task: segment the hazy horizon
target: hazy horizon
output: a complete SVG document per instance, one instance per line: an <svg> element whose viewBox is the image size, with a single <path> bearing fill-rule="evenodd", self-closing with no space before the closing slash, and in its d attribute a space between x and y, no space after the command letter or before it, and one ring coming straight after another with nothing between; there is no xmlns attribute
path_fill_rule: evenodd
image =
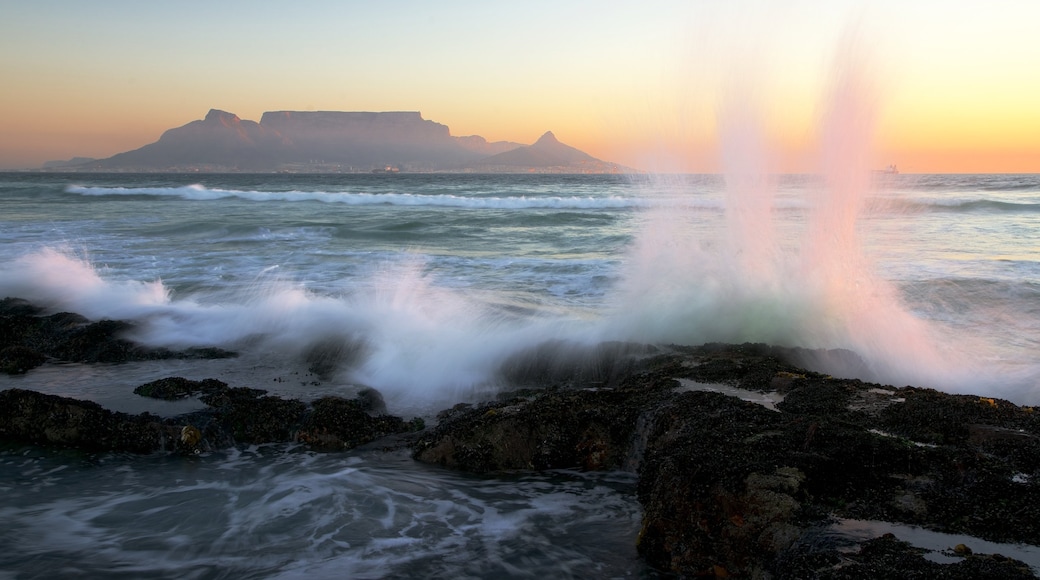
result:
<svg viewBox="0 0 1040 580"><path fill-rule="evenodd" d="M833 2L744 0L733 3L653 1L635 6L628 3L542 2L511 4L390 2L378 5L316 1L294 8L267 2L144 4L125 1L28 3L0 0L0 70L7 86L0 96L0 170L39 168L46 161L81 157L104 158L155 142L164 131L201 118L213 107L257 122L265 110L420 111L424 118L449 126L452 135L531 144L546 131L596 158L646 171L705 173L720 172L719 113L734 98L744 99L768 142L770 168L780 173L813 171L820 114L836 69L854 51L870 81L863 94L875 107L873 166L896 164L906 173L1040 173L1040 91L1040 42L1029 28L1040 19L1040 5L1027 2Z"/></svg>

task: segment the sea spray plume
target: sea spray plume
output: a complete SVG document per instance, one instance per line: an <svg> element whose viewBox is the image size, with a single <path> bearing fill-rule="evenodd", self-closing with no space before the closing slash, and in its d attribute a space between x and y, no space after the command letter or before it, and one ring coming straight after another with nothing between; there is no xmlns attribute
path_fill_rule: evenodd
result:
<svg viewBox="0 0 1040 580"><path fill-rule="evenodd" d="M742 84L730 88L718 116L721 154L726 186L726 242L723 249L730 254L726 259L727 263L740 270L739 276L743 279L761 284L770 284L775 282L778 251L775 241L774 222L775 174L771 171L763 121L760 117L759 108L751 100L752 89Z"/></svg>
<svg viewBox="0 0 1040 580"><path fill-rule="evenodd" d="M830 372L874 380L951 388L969 388L954 362L960 358L941 346L937 330L908 311L893 285L877 276L859 238L860 211L870 188L870 163L876 101L863 55L850 48L838 55L819 130L821 182L803 210L805 224L801 235L780 234L776 227L775 201L761 125L750 98L729 94L720 114L720 140L726 172L726 209L720 224L705 225L710 216L678 206L645 212L643 225L626 262L623 280L613 297L613 312L603 326L606 337L653 342L764 342L787 346L852 349L866 360L867 367L843 368L840 361L815 360Z"/></svg>
<svg viewBox="0 0 1040 580"><path fill-rule="evenodd" d="M150 282L105 280L96 268L84 257L78 257L72 249L48 247L22 256L0 270L0 296L25 297L46 308L58 311L65 310L79 313L93 319L110 318L134 318L154 308L165 306L169 301L169 293L160 280Z"/></svg>
<svg viewBox="0 0 1040 580"><path fill-rule="evenodd" d="M559 321L530 319L510 316L467 291L438 285L434 277L425 270L425 263L417 257L410 257L387 265L384 270L372 278L367 288L346 300L368 323L369 332L366 336L366 356L362 362L345 373L350 380L380 389L391 408L420 412L487 394L494 389L493 379L501 362L511 354L529 348L555 335Z"/></svg>
<svg viewBox="0 0 1040 580"><path fill-rule="evenodd" d="M812 318L806 321L804 341L814 346L837 346L852 349L866 360L874 376L860 377L895 383L904 383L955 388L954 361L938 347L942 342L934 327L910 312L892 283L881 278L863 248L859 230L861 211L872 186L870 176L877 98L863 53L850 41L838 56L820 127L819 154L823 185L813 196L799 274L807 283L807 292L815 304ZM844 370L828 369L837 374Z"/></svg>
<svg viewBox="0 0 1040 580"><path fill-rule="evenodd" d="M302 363L326 382L370 386L382 391L390 408L422 412L472 396L475 389L486 386L499 350L510 348L512 336L481 302L456 289L438 286L433 276L425 271L425 263L419 256L411 255L386 262L363 280L350 280L341 295L318 295L270 270L259 276L252 286L215 304L204 304L208 297L201 296L178 302L176 311L151 316L138 338L150 344L219 344L250 351L265 352L290 364Z"/></svg>

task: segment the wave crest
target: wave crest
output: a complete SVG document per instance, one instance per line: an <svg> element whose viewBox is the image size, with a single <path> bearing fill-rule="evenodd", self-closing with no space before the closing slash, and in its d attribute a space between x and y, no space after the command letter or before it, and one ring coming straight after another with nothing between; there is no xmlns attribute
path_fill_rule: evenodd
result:
<svg viewBox="0 0 1040 580"><path fill-rule="evenodd" d="M91 196L152 196L175 197L198 201L207 201L231 198L260 202L269 201L293 202L302 201L312 201L360 206L381 205L491 209L621 209L647 207L646 200L617 196L602 197L586 196L543 196L481 197L460 196L448 194L434 195L424 195L405 193L367 193L308 191L265 191L214 189L195 184L181 187L90 187L74 185L66 188L67 193Z"/></svg>

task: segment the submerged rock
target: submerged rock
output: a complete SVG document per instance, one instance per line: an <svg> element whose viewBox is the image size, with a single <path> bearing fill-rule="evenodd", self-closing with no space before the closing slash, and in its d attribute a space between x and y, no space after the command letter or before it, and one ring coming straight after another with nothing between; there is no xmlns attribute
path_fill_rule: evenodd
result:
<svg viewBox="0 0 1040 580"><path fill-rule="evenodd" d="M0 349L0 371L11 375L18 374L23 374L43 364L46 360L46 356L36 351L21 345L10 345Z"/></svg>
<svg viewBox="0 0 1040 580"><path fill-rule="evenodd" d="M579 468L600 470L622 468L628 455L628 444L632 437L638 412L621 403L624 396L614 391L587 391L565 392L554 391L531 400L518 399L461 409L419 438L414 447L414 457L422 461L478 473L509 470Z"/></svg>
<svg viewBox="0 0 1040 580"><path fill-rule="evenodd" d="M405 421L399 417L368 414L375 394L355 399L325 397L309 405L299 400L274 397L259 389L231 388L216 380L190 381L176 376L143 385L135 390L161 398L175 398L205 390L200 399L212 408L165 419L147 413L132 415L106 410L96 403L19 389L0 390L0 441L59 446L92 451L114 451L140 453L163 451L192 454L244 444L301 442L316 450L328 451L349 449L389 435L419 430L423 427L421 420Z"/></svg>
<svg viewBox="0 0 1040 580"><path fill-rule="evenodd" d="M1007 580L1021 580L1037 578L1032 570L1022 562L998 555L974 555L970 553L954 553L963 558L958 561L945 563L933 561L926 558L927 551L900 540L891 533L864 542L857 551L824 550L810 554L800 554L782 563L778 576L788 578L812 578L822 580L854 580L866 578L903 578L973 580L988 578Z"/></svg>
<svg viewBox="0 0 1040 580"><path fill-rule="evenodd" d="M223 358L237 356L232 352L212 347L192 348L181 351L149 347L132 342L125 337L134 327L130 322L110 320L90 321L81 315L64 312L46 315L43 309L24 300L13 298L2 298L0 304L0 370L9 374L23 373L42 364L49 358L72 362L89 363L115 363L139 360Z"/></svg>
<svg viewBox="0 0 1040 580"><path fill-rule="evenodd" d="M296 436L296 440L308 444L312 449L329 451L350 449L389 435L422 429L421 421L406 422L401 418L384 414L370 415L367 409L370 407L373 390L369 389L366 398L346 399L338 397L324 397L313 402L310 411L304 418Z"/></svg>
<svg viewBox="0 0 1040 580"><path fill-rule="evenodd" d="M175 400L197 395L201 393L211 394L226 390L229 386L221 381L213 379L206 379L199 381L190 380L180 377L168 377L147 383L136 387L133 392L141 396L165 400Z"/></svg>
<svg viewBox="0 0 1040 580"><path fill-rule="evenodd" d="M93 451L114 450L147 453L161 449L164 437L164 429L158 417L146 414L136 416L110 411L93 402L83 401L20 389L0 390L0 436L3 440L44 445L57 445Z"/></svg>

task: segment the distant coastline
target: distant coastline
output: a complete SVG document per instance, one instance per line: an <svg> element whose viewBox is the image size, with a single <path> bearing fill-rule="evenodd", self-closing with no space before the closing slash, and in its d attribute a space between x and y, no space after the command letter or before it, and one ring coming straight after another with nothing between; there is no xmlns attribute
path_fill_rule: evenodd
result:
<svg viewBox="0 0 1040 580"><path fill-rule="evenodd" d="M447 126L423 118L419 112L314 112L280 111L264 113L259 123L241 119L232 113L213 109L202 119L165 131L156 142L103 159L76 157L66 161L49 161L34 171L49 172L218 173L287 173L291 174L354 173L501 173L610 174L639 173L634 169L599 159L557 140L550 130L531 145L503 141L489 142L481 136L452 136Z"/></svg>

